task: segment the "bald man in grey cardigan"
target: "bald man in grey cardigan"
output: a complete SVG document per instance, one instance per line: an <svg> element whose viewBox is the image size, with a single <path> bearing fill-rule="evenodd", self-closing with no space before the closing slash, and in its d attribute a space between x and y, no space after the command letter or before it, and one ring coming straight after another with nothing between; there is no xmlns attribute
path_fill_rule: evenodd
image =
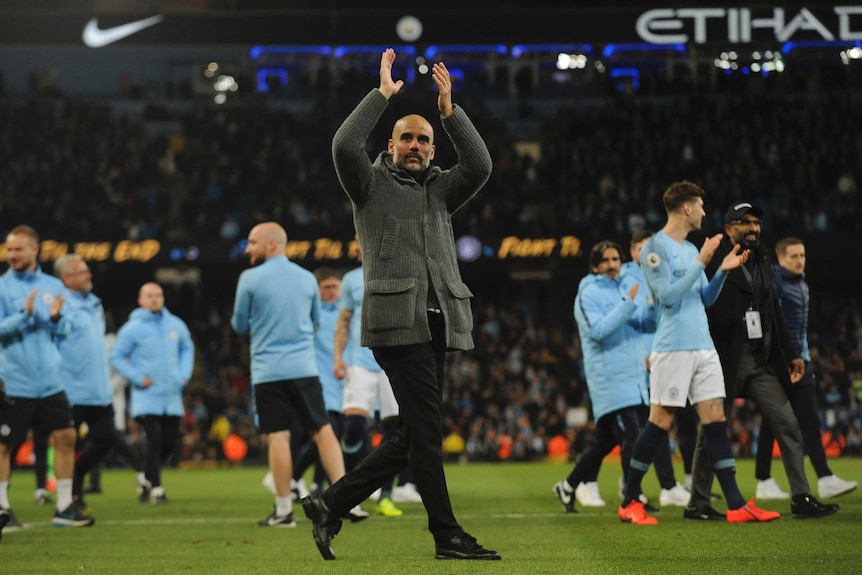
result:
<svg viewBox="0 0 862 575"><path fill-rule="evenodd" d="M484 548L457 523L450 502L443 466L441 391L446 351L472 349L471 291L460 279L450 216L473 197L489 179L492 163L487 147L462 108L453 105L451 76L443 63L434 64L431 75L438 89L438 107L442 123L458 155L458 164L446 171L430 164L435 152L434 133L428 121L420 115L408 115L396 121L387 149L372 162L365 150L366 141L388 105L388 100L400 91L404 81L392 79L393 49L387 49L381 56L380 87L371 91L346 119L333 138L333 157L337 175L353 206L355 226L363 253L365 292L361 321L363 346L369 347L389 378L401 411L398 433L322 494L302 499L305 514L314 522L313 537L324 559L335 559L330 543L341 527L341 517L407 464L411 467L428 516L428 527L434 538L437 559L500 559L499 553Z"/></svg>

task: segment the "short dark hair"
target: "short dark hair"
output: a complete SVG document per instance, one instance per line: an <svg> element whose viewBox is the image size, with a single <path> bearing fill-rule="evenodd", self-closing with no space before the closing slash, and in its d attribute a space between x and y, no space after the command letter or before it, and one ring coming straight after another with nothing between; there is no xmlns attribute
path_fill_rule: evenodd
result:
<svg viewBox="0 0 862 575"><path fill-rule="evenodd" d="M669 214L678 211L684 204L705 196L704 190L699 186L689 181L685 181L676 182L670 185L664 193L663 198L664 207Z"/></svg>
<svg viewBox="0 0 862 575"><path fill-rule="evenodd" d="M316 278L318 283L320 283L331 278L335 278L340 279L341 276L333 269L329 267L320 267L314 270L314 274Z"/></svg>
<svg viewBox="0 0 862 575"><path fill-rule="evenodd" d="M654 234L654 232L647 230L640 230L633 233L630 244L632 247L648 238L652 237Z"/></svg>
<svg viewBox="0 0 862 575"><path fill-rule="evenodd" d="M778 241L775 247L776 255L780 257L782 256L788 247L792 245L804 245L803 241L796 237L790 236L782 239Z"/></svg>
<svg viewBox="0 0 862 575"><path fill-rule="evenodd" d="M620 245L614 241L605 240L596 244L591 248L589 260L591 271L599 266L603 259L603 253L608 249L615 249L617 252L619 257L622 257L622 253Z"/></svg>

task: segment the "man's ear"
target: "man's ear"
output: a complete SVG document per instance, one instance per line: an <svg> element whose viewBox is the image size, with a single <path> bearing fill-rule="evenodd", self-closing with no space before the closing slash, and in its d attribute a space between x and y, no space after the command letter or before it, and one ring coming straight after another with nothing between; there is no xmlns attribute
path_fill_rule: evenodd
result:
<svg viewBox="0 0 862 575"><path fill-rule="evenodd" d="M394 140L390 138L387 145L387 150L390 155L394 154Z"/></svg>

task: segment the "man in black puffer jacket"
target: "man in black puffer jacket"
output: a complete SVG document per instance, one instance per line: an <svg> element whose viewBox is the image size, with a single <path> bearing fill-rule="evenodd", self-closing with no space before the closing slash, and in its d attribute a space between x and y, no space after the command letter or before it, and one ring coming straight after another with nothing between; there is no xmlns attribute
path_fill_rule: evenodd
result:
<svg viewBox="0 0 862 575"><path fill-rule="evenodd" d="M809 289L805 279L806 254L803 241L792 236L781 240L775 245L778 263L774 268L775 275L773 283L782 315L790 337L794 352L805 361L805 374L789 391L789 397L793 411L798 420L803 438L804 451L818 475L818 493L820 497L828 498L851 492L857 488L857 482L844 480L835 475L829 467L821 440L821 427L817 409L815 378L810 368L810 353L808 343ZM756 462L756 476L759 481L757 492L760 499L775 498L787 499L789 495L780 490L771 477L772 448L774 436L768 423L764 420L760 429Z"/></svg>

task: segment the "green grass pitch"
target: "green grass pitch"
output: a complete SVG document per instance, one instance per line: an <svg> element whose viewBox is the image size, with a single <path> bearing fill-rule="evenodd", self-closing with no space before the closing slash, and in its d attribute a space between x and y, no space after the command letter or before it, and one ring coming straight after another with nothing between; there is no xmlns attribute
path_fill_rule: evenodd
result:
<svg viewBox="0 0 862 575"><path fill-rule="evenodd" d="M132 471L113 470L103 473L104 494L87 497L97 521L93 528L54 528L49 522L54 509L33 503L34 478L30 471L15 471L10 492L12 507L26 528L4 533L0 549L0 573L12 575L35 574L325 574L559 574L652 573L839 574L862 573L862 490L831 500L843 505L839 514L819 520L791 520L788 501L762 502L762 507L787 514L774 523L737 525L684 521L680 507L663 509L658 526L642 527L623 524L616 518L619 463L608 460L602 470L599 486L608 506L566 515L551 491L552 484L569 474L569 463L447 464L448 483L456 515L467 531L504 556L501 562L467 562L437 561L421 504L403 504L404 517L391 519L375 516L359 524L346 523L333 544L338 560L324 563L312 542L309 522L296 505L297 529L260 528L255 523L272 512L273 498L260 484L266 469L255 467L216 469L167 470L163 479L170 502L160 507L137 502ZM862 479L862 459L830 460L834 472L847 479ZM744 496L754 495L753 461L739 461L737 474ZM657 502L658 487L652 470L644 482L645 493ZM773 464L778 483L788 489L779 460ZM809 469L809 478L816 495L816 479ZM677 477L682 478L681 464L677 463ZM373 513L372 502L363 505Z"/></svg>

